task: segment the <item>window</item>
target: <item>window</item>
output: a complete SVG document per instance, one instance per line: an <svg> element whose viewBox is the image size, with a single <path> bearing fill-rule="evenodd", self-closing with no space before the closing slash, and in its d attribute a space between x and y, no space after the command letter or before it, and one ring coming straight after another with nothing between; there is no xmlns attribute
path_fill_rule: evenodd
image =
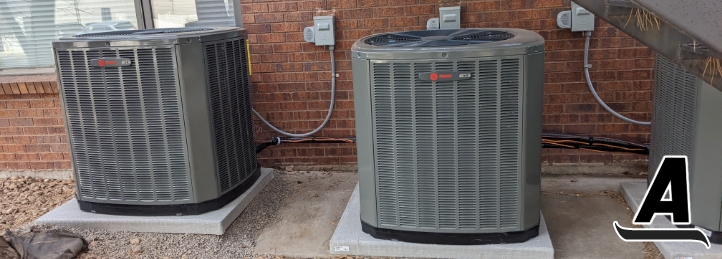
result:
<svg viewBox="0 0 722 259"><path fill-rule="evenodd" d="M233 0L68 0L0 0L0 70L11 68L51 67L54 63L51 41L63 37L71 37L78 34L120 30L130 30L147 27L152 28L225 26L235 26L233 7ZM152 21L143 21L143 17L136 17L137 13L151 14ZM150 1L149 5L141 11L140 3Z"/></svg>

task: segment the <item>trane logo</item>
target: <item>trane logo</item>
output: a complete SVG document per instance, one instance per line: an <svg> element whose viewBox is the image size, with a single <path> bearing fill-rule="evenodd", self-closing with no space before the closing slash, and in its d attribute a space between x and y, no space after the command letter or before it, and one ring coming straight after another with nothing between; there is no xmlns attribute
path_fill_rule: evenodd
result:
<svg viewBox="0 0 722 259"><path fill-rule="evenodd" d="M431 81L435 82L444 81L464 80L472 78L472 74L467 72L453 71L436 71L434 72L419 73L419 79L425 81Z"/></svg>
<svg viewBox="0 0 722 259"><path fill-rule="evenodd" d="M104 58L100 59L94 59L90 60L90 65L98 67L113 67L130 66L131 64L131 60L127 58Z"/></svg>

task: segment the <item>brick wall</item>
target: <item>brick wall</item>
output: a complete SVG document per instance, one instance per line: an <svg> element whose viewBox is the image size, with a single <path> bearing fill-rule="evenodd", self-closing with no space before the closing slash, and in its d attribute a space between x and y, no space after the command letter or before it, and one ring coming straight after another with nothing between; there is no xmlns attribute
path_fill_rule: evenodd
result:
<svg viewBox="0 0 722 259"><path fill-rule="evenodd" d="M612 137L642 143L648 142L650 128L625 123L605 111L595 102L584 81L582 64L584 41L583 35L557 28L555 19L558 12L570 9L570 0L504 0L482 1L414 0L333 0L286 1L242 0L243 23L248 30L252 54L254 106L261 114L282 129L306 132L316 127L325 115L330 95L329 55L327 49L303 41L302 29L312 25L313 14L334 13L336 18L336 33L337 103L331 123L317 136L340 137L354 135L353 94L350 55L350 48L357 39L375 33L406 30L424 29L427 19L438 16L439 6L462 5L462 27L516 27L536 31L546 39L546 68L544 106L544 131ZM653 55L651 51L622 32L597 18L597 26L591 41L591 75L601 96L613 108L634 119L650 120ZM355 163L355 146L350 144L306 145L289 144L284 146L271 147L260 155L262 164L269 166L298 165L346 165ZM569 163L606 163L645 160L645 156L565 150L544 150L543 160L548 164ZM264 126L259 128L258 139L279 135Z"/></svg>
<svg viewBox="0 0 722 259"><path fill-rule="evenodd" d="M337 101L332 120L317 136L342 137L355 135L350 47L357 39L375 33L404 30L423 29L427 19L437 16L439 6L462 5L462 27L517 27L536 31L546 39L546 69L544 105L544 131L611 137L642 143L649 141L649 127L632 125L615 118L597 105L585 84L582 67L583 35L556 28L555 14L569 8L569 0L508 0L480 1L416 0L322 0L288 1L242 0L243 22L249 33L253 66L253 89L254 107L274 124L289 131L306 132L316 127L325 116L330 96L330 58L327 49L303 41L302 28L312 25L312 17L319 10L336 15ZM54 74L41 79L0 78L0 170L54 169L65 170L70 168L68 149ZM650 95L653 58L651 51L620 31L597 19L597 27L591 42L591 75L601 96L613 108L634 119L649 120L651 107ZM259 155L263 166L306 165L343 166L356 164L354 144L289 144L270 147ZM545 164L606 163L620 164L646 160L645 156L572 150L548 149L542 154ZM256 121L257 139L266 139L277 134Z"/></svg>
<svg viewBox="0 0 722 259"><path fill-rule="evenodd" d="M68 141L62 115L61 103L58 97L56 83L47 81L35 83L0 83L0 171L5 170L67 170L71 168Z"/></svg>

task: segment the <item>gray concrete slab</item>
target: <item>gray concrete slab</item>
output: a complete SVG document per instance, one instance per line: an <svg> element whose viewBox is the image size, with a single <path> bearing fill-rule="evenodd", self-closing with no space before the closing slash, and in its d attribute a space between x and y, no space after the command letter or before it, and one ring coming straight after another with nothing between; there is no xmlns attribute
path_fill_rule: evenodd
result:
<svg viewBox="0 0 722 259"><path fill-rule="evenodd" d="M643 243L627 243L619 239L612 226L612 222L619 221L624 227L630 227L631 214L621 197L616 191L610 191L606 194L602 192L590 192L572 191L566 188L542 188L547 193L542 196L541 210L545 216L550 235L555 251L555 258L572 259L598 259L619 258L640 259L645 257ZM565 191L557 191L561 189Z"/></svg>
<svg viewBox="0 0 722 259"><path fill-rule="evenodd" d="M307 258L328 257L328 242L345 207L357 182L357 173L339 172L330 173L318 172L287 173L283 178L293 186L293 194L284 201L284 205L276 214L280 220L263 229L255 242L254 254L269 254L285 256L295 258Z"/></svg>
<svg viewBox="0 0 722 259"><path fill-rule="evenodd" d="M722 245L716 244L712 244L710 249L706 249L704 245L696 242L654 242L659 250L666 259L690 258L699 259L717 259L722 258ZM647 186L646 180L639 180L641 181L626 182L620 183L620 190L625 199L628 203L632 210L636 212L646 192ZM650 224L643 227L647 228L674 228L674 226L666 217L658 216L653 219L651 226Z"/></svg>
<svg viewBox="0 0 722 259"><path fill-rule="evenodd" d="M523 243L511 244L478 245L468 246L420 244L376 239L362 231L359 216L360 205L357 185L330 241L330 253L338 255L393 257L434 258L504 258L535 259L554 258L554 251L543 216L540 225L539 236Z"/></svg>
<svg viewBox="0 0 722 259"><path fill-rule="evenodd" d="M220 209L199 215L142 217L143 216L121 216L90 213L81 211L75 199L69 201L35 220L32 224L56 225L77 228L84 228L139 232L207 234L222 235L227 227L240 215L243 210L274 177L273 169L262 168L260 178L245 193Z"/></svg>

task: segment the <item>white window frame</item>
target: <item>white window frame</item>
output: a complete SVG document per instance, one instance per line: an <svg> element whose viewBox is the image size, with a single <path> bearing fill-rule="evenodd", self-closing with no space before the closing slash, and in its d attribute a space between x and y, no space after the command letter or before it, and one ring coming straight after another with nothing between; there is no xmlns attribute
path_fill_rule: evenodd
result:
<svg viewBox="0 0 722 259"><path fill-rule="evenodd" d="M155 28L153 21L152 4L152 0L134 0L135 6L138 29L151 29ZM0 70L0 76L32 75L33 74L52 74L56 72L54 66L39 66L37 67L15 68L4 69ZM236 27L243 27L241 5L240 0L232 0L233 4L234 18Z"/></svg>

